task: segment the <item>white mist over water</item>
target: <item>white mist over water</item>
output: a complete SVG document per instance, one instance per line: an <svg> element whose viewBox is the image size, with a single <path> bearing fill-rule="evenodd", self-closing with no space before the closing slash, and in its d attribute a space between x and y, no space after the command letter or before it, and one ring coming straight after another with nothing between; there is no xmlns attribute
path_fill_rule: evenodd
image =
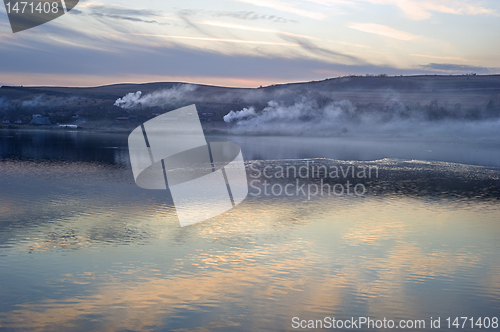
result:
<svg viewBox="0 0 500 332"><path fill-rule="evenodd" d="M339 125L351 119L354 115L355 107L349 100L336 101L320 107L315 100L304 97L290 106L275 100L269 101L267 107L258 113L253 106L249 107L237 112L233 111L224 116L224 121L228 123L234 123L237 125L230 130L235 133L281 134L304 134L308 132L312 134L319 131L326 132L334 132L340 130Z"/></svg>
<svg viewBox="0 0 500 332"><path fill-rule="evenodd" d="M190 100L195 103L217 103L214 107L224 114L223 120L228 125L216 124L212 125L220 134L294 136L313 136L326 137L331 136L364 137L411 138L441 140L500 142L500 117L479 107L457 110L445 103L440 107L437 102L411 104L402 102L397 94L388 92L384 104L369 106L355 103L348 99L337 99L327 93L311 91L298 91L281 89L274 91L255 90L214 93L207 94L203 89L191 84L180 84L171 88L144 94L140 91L130 93L116 100L114 105L127 109L139 107L163 107L175 105L184 100ZM220 104L224 104L224 109L220 109Z"/></svg>
<svg viewBox="0 0 500 332"><path fill-rule="evenodd" d="M400 137L411 136L426 138L470 140L485 139L491 141L500 141L500 118L468 119L456 119L446 118L438 120L426 120L424 112L413 111L408 114L404 114L404 107L398 104L399 108L382 111L380 110L360 111L350 100L334 101L321 105L314 99L302 97L297 101L291 104L274 100L268 102L267 106L260 110L253 106L246 107L239 111L231 111L224 117L224 121L233 125L228 129L228 133L237 134L260 135L337 136L341 135L356 136Z"/></svg>
<svg viewBox="0 0 500 332"><path fill-rule="evenodd" d="M85 99L80 96L62 97L58 96L54 96L43 94L39 94L28 100L23 100L19 102L14 102L9 100L5 97L0 97L0 110L6 110L25 109L32 110L58 108L65 107L77 104L80 100Z"/></svg>

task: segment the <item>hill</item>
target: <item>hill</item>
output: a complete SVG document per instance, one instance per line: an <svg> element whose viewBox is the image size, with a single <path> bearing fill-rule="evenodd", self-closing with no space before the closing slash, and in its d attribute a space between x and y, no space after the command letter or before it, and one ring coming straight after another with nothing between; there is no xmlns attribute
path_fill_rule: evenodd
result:
<svg viewBox="0 0 500 332"><path fill-rule="evenodd" d="M221 121L230 112L252 107L257 113L269 106L269 102L275 102L287 107L305 101L318 108L333 102L345 100L352 104L356 113L378 113L390 116L396 113L403 117L418 115L429 120L437 120L445 118L455 118L478 119L496 117L500 116L500 75L463 75L461 76L356 76L342 77L310 82L282 84L256 88L236 88L191 84L189 90L181 91L177 88L186 84L177 82L134 84L119 84L95 87L35 87L1 86L0 91L0 115L6 124L17 120L25 124L30 122L34 114L39 114L50 119L54 123L71 123L77 121L102 121L111 123L144 121L158 114L192 103L196 104L201 118L212 121ZM133 103L124 108L114 105L120 98L141 90L142 96Z"/></svg>

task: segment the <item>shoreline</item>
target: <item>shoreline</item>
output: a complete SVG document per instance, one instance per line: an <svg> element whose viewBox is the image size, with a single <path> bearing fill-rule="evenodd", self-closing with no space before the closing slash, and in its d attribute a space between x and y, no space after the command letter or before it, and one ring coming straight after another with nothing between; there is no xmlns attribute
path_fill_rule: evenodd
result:
<svg viewBox="0 0 500 332"><path fill-rule="evenodd" d="M339 132L323 133L301 133L300 135L287 133L236 132L230 131L231 125L227 124L206 126L206 123L202 125L205 136L209 137L226 136L224 137L257 138L277 138L300 139L309 140L307 139L342 140L356 142L370 141L389 142L418 142L424 144L431 143L456 145L481 144L495 148L500 148L500 137L483 136L469 137L447 134L439 134L409 133L397 132L389 133L375 132L362 134L353 132L343 133ZM0 125L0 132L7 131L30 132L45 132L50 133L75 132L93 134L124 134L129 135L139 124L127 128L123 127L90 127L80 126L77 128L60 127L56 125Z"/></svg>
<svg viewBox="0 0 500 332"><path fill-rule="evenodd" d="M44 131L73 131L107 133L129 133L142 124L141 122L133 123L119 124L113 123L93 122L89 122L65 124L41 125L36 125L24 124L20 125L16 124L0 124L0 130ZM209 134L234 135L229 132L223 130L228 129L232 126L224 122L206 122L201 124L205 134ZM62 127L65 125L76 125L77 128Z"/></svg>

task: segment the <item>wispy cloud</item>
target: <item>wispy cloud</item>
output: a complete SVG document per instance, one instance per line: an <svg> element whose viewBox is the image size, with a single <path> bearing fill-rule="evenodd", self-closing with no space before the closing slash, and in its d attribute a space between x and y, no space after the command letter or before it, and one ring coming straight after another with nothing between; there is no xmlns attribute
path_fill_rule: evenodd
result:
<svg viewBox="0 0 500 332"><path fill-rule="evenodd" d="M298 34L296 34L275 29L261 28L261 27L241 25L215 21L204 21L196 23L203 24L218 27L233 29L237 29L250 31L259 32L279 34L286 35L303 38L310 39L319 40L319 38Z"/></svg>
<svg viewBox="0 0 500 332"><path fill-rule="evenodd" d="M445 60L451 60L466 61L465 59L457 57L443 56L428 55L420 54L411 54L411 56L423 57L428 58L440 59Z"/></svg>
<svg viewBox="0 0 500 332"><path fill-rule="evenodd" d="M91 3L87 3L79 4L78 7L86 8L90 9L94 12L103 14L114 15L135 16L158 17L163 16L157 11L146 9L138 9L130 8L114 5L106 5Z"/></svg>
<svg viewBox="0 0 500 332"><path fill-rule="evenodd" d="M335 41L329 40L329 42L342 44L343 45L356 47L363 48L370 48L370 46L360 44L356 44L342 41Z"/></svg>
<svg viewBox="0 0 500 332"><path fill-rule="evenodd" d="M433 12L461 15L498 15L498 13L493 9L483 6L482 1L454 0L304 0L304 1L326 6L344 6L350 8L361 8L364 3L368 3L382 5L392 5L396 6L408 17L415 20L422 20L430 18Z"/></svg>
<svg viewBox="0 0 500 332"><path fill-rule="evenodd" d="M138 18L145 21L157 20L161 22L168 21L184 21L173 13L169 13L161 10L155 10L140 8L125 7L121 5L109 3L104 5L100 3L92 2L80 2L77 7L83 10L81 11L75 9L71 10L70 14L77 10L79 12L74 14L86 14L90 15L99 14L112 18L112 16L120 16L134 18Z"/></svg>
<svg viewBox="0 0 500 332"><path fill-rule="evenodd" d="M280 16L259 14L253 11L248 11L228 12L224 12L218 11L220 12L212 12L212 15L218 17L228 17L240 19L253 21L258 20L265 20L270 21L276 23L297 23L297 21L284 18Z"/></svg>
<svg viewBox="0 0 500 332"><path fill-rule="evenodd" d="M210 37L214 37L208 30L204 29L190 20L188 17L189 16L184 15L181 13L179 13L179 17L188 27L192 28L202 34Z"/></svg>
<svg viewBox="0 0 500 332"><path fill-rule="evenodd" d="M282 36L283 39L294 43L299 45L303 49L308 52L316 56L320 55L325 59L330 62L336 61L342 63L353 63L360 64L364 62L355 56L349 54L333 51L323 47L321 47L307 40L300 38L289 36Z"/></svg>
<svg viewBox="0 0 500 332"><path fill-rule="evenodd" d="M161 14L161 12L145 9L138 9L130 8L114 5L105 5L89 2L91 3L85 3L81 6L84 11L76 9L71 10L69 13L73 15L88 15L96 18L102 21L106 19L109 19L125 21L136 23L142 23L164 25L169 25L171 24L164 21L159 21L168 18Z"/></svg>
<svg viewBox="0 0 500 332"><path fill-rule="evenodd" d="M416 39L418 36L402 31L397 30L393 28L383 25L371 23L352 23L347 26L350 28L364 32L375 34L390 38L407 41Z"/></svg>
<svg viewBox="0 0 500 332"><path fill-rule="evenodd" d="M456 74L465 73L469 73L474 72L480 74L487 74L498 73L500 69L498 68L491 68L479 66L460 65L456 64L445 64L429 63L431 64L420 66L421 69L439 72L446 72Z"/></svg>
<svg viewBox="0 0 500 332"><path fill-rule="evenodd" d="M175 39L195 40L204 41L224 42L231 43L251 44L268 45L289 46L293 46L295 47L300 46L299 44L291 43L274 42L264 41L240 40L241 39L214 38L210 37L202 37L180 36L169 35L151 34L147 34L133 33L130 35L157 37Z"/></svg>
<svg viewBox="0 0 500 332"><path fill-rule="evenodd" d="M497 14L495 10L482 6L479 1L472 3L472 1L458 0L354 0L358 2L367 2L375 4L390 5L398 6L405 14L408 17L415 20L421 20L430 18L432 16L432 12L436 12L459 15L477 15L484 14L488 15ZM331 2L336 2L335 0Z"/></svg>
<svg viewBox="0 0 500 332"><path fill-rule="evenodd" d="M163 22L159 22L155 20L145 20L137 17L127 16L109 14L93 13L89 14L95 17L104 18L108 18L127 21L139 23L157 24L160 25L170 25L169 23Z"/></svg>
<svg viewBox="0 0 500 332"><path fill-rule="evenodd" d="M263 21L267 21L275 23L298 23L298 21L285 18L280 16L272 15L260 14L254 11L214 11L194 10L184 9L179 12L180 15L189 16L198 15L202 15L216 17L225 17L244 20L251 21L256 21L258 20Z"/></svg>
<svg viewBox="0 0 500 332"><path fill-rule="evenodd" d="M326 18L326 15L320 12L310 11L298 8L288 3L276 0L237 0L235 1L251 4L257 6L270 8L284 12L286 12L300 16L318 20L322 20Z"/></svg>

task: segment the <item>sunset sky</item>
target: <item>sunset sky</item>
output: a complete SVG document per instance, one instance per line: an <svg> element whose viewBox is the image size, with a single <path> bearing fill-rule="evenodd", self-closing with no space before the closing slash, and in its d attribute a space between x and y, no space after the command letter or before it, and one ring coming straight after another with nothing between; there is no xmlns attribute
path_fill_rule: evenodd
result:
<svg viewBox="0 0 500 332"><path fill-rule="evenodd" d="M126 82L178 81L216 85L253 87L278 83L318 80L351 74L361 75L385 73L391 75L433 74L461 74L466 73L491 74L500 73L500 0L473 1L421 0L299 0L292 1L266 0L161 1L157 0L133 1L110 1L106 2L82 1L69 13L44 25L13 34L4 7L0 8L0 84L90 86Z"/></svg>

